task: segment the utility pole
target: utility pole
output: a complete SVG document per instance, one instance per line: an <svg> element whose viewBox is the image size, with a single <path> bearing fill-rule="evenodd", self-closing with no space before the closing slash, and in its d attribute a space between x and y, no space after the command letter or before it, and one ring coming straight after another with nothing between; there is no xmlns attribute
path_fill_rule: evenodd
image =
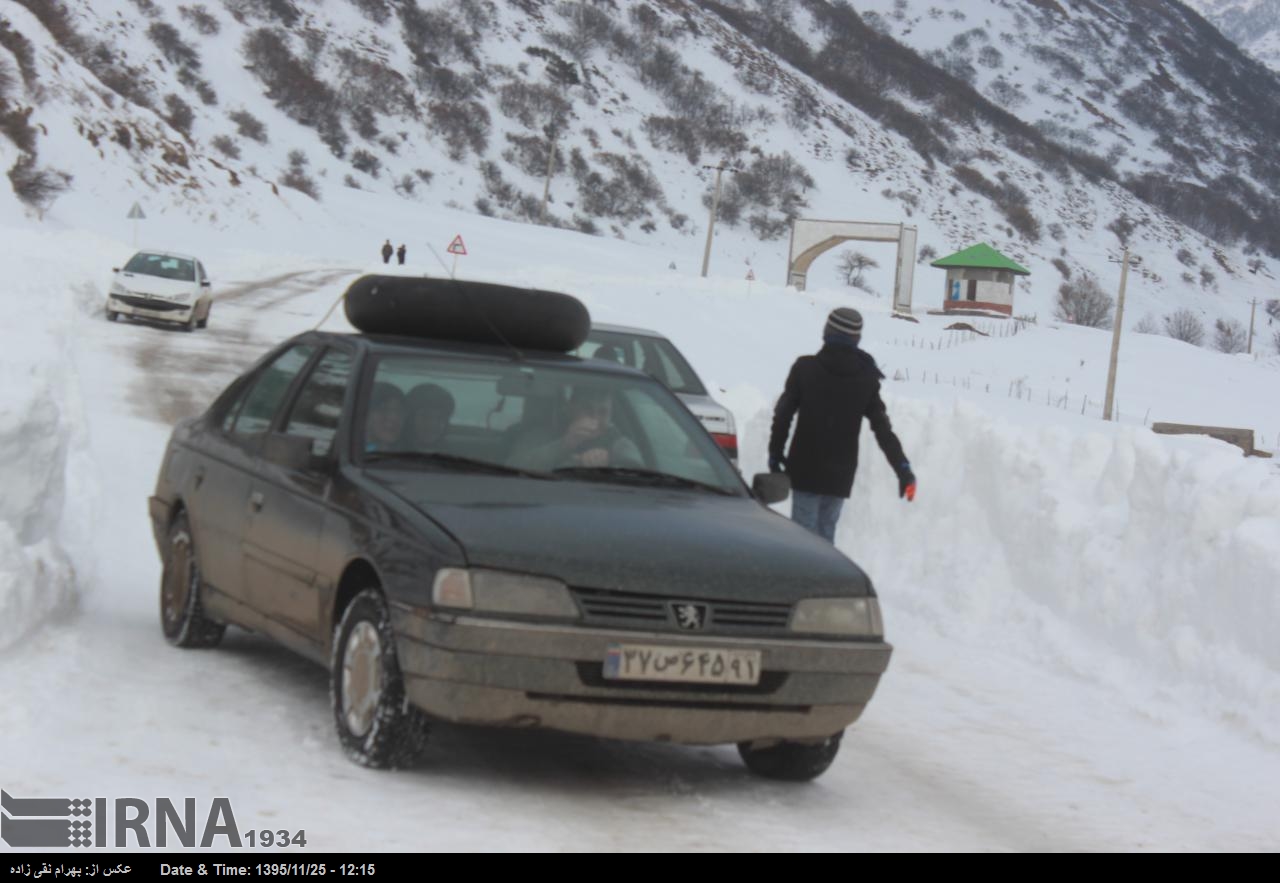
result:
<svg viewBox="0 0 1280 883"><path fill-rule="evenodd" d="M701 166L705 169L714 169L716 173L714 191L701 274L704 279L707 275L713 235L721 192L721 175L725 170L738 172L738 169L732 168L727 165L727 161L722 161L716 166Z"/></svg>
<svg viewBox="0 0 1280 883"><path fill-rule="evenodd" d="M549 191L551 180L554 170L554 166L556 149L553 130L548 129L547 132L549 153L547 169L541 208L540 223L545 225L549 198Z"/></svg>
<svg viewBox="0 0 1280 883"><path fill-rule="evenodd" d="M1252 349L1252 342L1254 334L1254 320L1258 301L1255 297L1251 302L1251 314L1247 349L1247 353L1251 355Z"/></svg>
<svg viewBox="0 0 1280 883"><path fill-rule="evenodd" d="M1112 420L1119 345L1122 327L1122 319L1125 293L1130 257L1129 249L1126 245L1122 260L1122 270L1115 317L1109 367L1104 406L1103 419L1107 421Z"/></svg>

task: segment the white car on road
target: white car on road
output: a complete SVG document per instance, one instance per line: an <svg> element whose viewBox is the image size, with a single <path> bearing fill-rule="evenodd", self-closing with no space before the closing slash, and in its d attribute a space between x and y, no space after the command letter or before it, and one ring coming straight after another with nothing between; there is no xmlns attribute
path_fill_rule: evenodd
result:
<svg viewBox="0 0 1280 883"><path fill-rule="evenodd" d="M137 252L122 268L112 268L115 276L110 289L106 307L106 319L113 321L122 315L131 317L177 323L188 331L207 326L212 300L211 283L202 264L194 257L163 252Z"/></svg>

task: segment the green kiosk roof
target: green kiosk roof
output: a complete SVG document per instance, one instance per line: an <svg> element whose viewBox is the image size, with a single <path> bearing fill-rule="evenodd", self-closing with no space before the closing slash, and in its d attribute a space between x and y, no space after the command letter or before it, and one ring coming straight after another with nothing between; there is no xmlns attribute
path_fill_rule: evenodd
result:
<svg viewBox="0 0 1280 883"><path fill-rule="evenodd" d="M1019 275L1031 275L1029 271L986 244L977 244L951 255L932 262L931 266L943 268L982 268L1007 270Z"/></svg>

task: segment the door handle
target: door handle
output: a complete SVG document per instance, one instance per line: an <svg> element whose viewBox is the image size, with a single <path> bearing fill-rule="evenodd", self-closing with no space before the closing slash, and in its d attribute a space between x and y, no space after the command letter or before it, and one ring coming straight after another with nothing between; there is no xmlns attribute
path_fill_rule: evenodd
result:
<svg viewBox="0 0 1280 883"><path fill-rule="evenodd" d="M255 491L250 495L249 502L250 508L255 512L259 512L262 510L264 503L264 495L260 492Z"/></svg>

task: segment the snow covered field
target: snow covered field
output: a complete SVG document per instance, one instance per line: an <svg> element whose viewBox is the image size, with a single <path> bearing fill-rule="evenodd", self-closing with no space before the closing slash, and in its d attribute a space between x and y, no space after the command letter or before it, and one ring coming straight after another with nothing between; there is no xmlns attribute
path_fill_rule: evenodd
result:
<svg viewBox="0 0 1280 883"><path fill-rule="evenodd" d="M945 319L925 315L933 269L917 274L917 325L889 318L887 301L833 286L797 294L768 279L696 278L690 254L672 271L668 253L599 238L373 201L351 192L343 226L286 222L236 236L173 225L164 238L200 255L219 291L208 330L193 334L102 319L108 273L132 252L128 236L4 227L6 275L0 307L0 782L11 795L230 796L242 827L304 829L311 849L617 850L1280 850L1280 801L1280 477L1275 460L1249 459L1220 441L1153 435L1143 423L1170 420L1254 427L1268 449L1280 438L1280 357L1226 356L1157 337L1125 333L1119 371L1120 422L1099 420L1111 334L1041 321L1007 337L1008 325L977 319L990 338L944 331ZM366 270L387 229L414 229L409 264L438 274L437 252L460 232L469 247L458 274L563 289L581 296L596 318L666 331L738 419L744 473L762 469L770 411L792 359L816 348L826 311L850 303L866 315L865 346L885 368L888 409L920 480L916 502L906 504L868 432L854 496L842 520L837 544L867 569L880 592L894 657L878 693L829 772L810 786L786 786L750 777L732 749L625 745L546 733L439 728L422 768L381 774L351 766L332 735L325 672L258 637L235 632L214 652L181 652L166 646L157 623L159 564L145 509L172 422L197 411L272 343L319 323L349 279ZM324 327L344 327L340 308Z"/></svg>

